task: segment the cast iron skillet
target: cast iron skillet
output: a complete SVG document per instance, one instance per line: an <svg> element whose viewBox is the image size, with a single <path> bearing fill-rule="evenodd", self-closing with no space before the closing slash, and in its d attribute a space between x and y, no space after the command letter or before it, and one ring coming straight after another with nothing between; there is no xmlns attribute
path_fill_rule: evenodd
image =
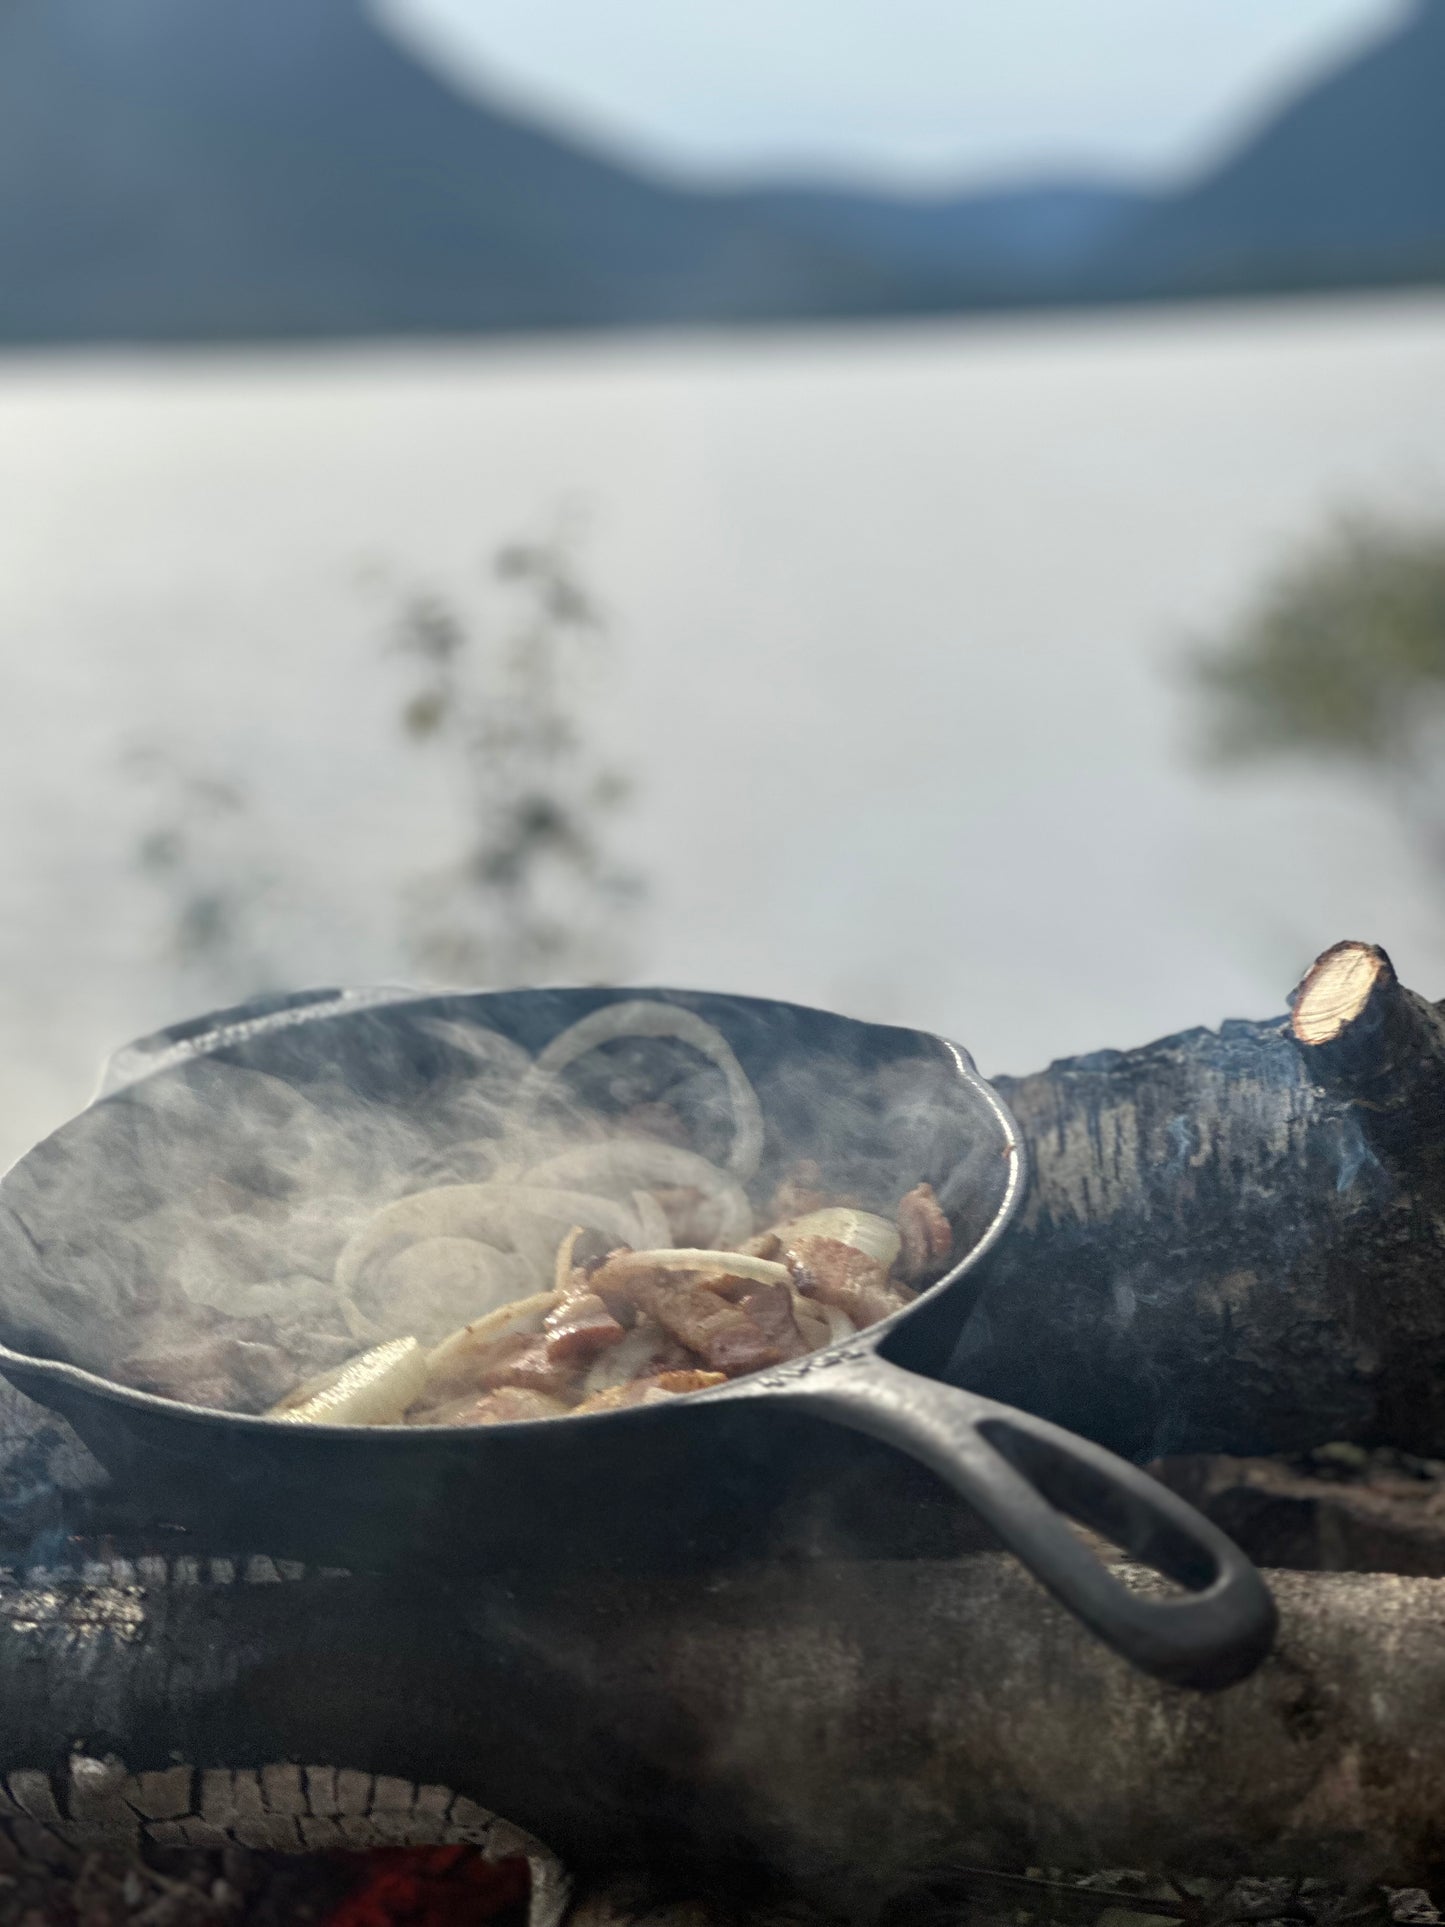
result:
<svg viewBox="0 0 1445 1927"><path fill-rule="evenodd" d="M771 1001L674 991L594 989L427 996L409 992L311 992L225 1013L145 1039L113 1059L97 1102L26 1156L0 1183L0 1370L24 1391L62 1414L155 1524L176 1523L205 1543L245 1544L325 1563L405 1565L457 1571L556 1561L560 1581L581 1562L753 1556L776 1549L780 1516L827 1477L887 1478L875 1446L850 1459L839 1442L861 1434L913 1456L964 1499L1059 1600L1136 1667L1183 1685L1220 1688L1252 1671L1271 1645L1275 1609L1260 1576L1224 1534L1142 1471L1049 1423L926 1376L946 1361L977 1295L977 1266L1010 1223L1026 1183L1019 1128L961 1048L940 1038ZM815 1152L842 1181L933 1182L954 1224L957 1263L913 1305L871 1329L798 1360L681 1400L570 1420L480 1428L299 1427L177 1403L124 1387L63 1358L34 1308L52 1294L87 1293L86 1228L153 1207L156 1135L170 1092L215 1090L218 1064L268 1072L312 1094L337 1089L415 1111L466 1069L435 1036L437 1016L500 1031L532 1051L602 1003L645 995L694 1009L723 1032L760 1093L767 1130L760 1196L790 1159ZM1094 1529L1187 1590L1140 1592L1121 1585L1062 1515ZM190 1156L209 1109L189 1099Z"/></svg>

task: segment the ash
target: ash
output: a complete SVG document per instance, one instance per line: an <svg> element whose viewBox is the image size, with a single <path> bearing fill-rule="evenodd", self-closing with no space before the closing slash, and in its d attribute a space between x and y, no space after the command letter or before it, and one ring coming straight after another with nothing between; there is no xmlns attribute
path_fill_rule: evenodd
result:
<svg viewBox="0 0 1445 1927"><path fill-rule="evenodd" d="M143 1860L123 1853L89 1852L59 1863L28 1856L0 1830L0 1927L188 1927L392 1927L452 1927L452 1923L493 1923L493 1927L525 1927L528 1906L512 1870L475 1862L492 1879L456 1889L464 1895L461 1909L405 1887L395 1879L377 1878L378 1870L397 1855L294 1855L254 1852L235 1844L213 1852L160 1853Z"/></svg>
<svg viewBox="0 0 1445 1927"><path fill-rule="evenodd" d="M160 1855L145 1863L123 1855L91 1852L65 1868L28 1858L0 1834L0 1927L274 1927L313 1922L319 1927L410 1927L424 1918L410 1910L393 1912L366 1895L365 1857L265 1854L234 1846L215 1852ZM879 1927L1179 1927L1441 1927L1441 1913L1422 1889L1352 1888L1321 1881L1252 1878L1190 1883L1116 1868L1085 1876L1040 1869L1017 1875L974 1869L939 1876L898 1897L877 1920ZM842 1922L788 1901L750 1901L693 1893L639 1876L582 1887L566 1927L844 1927ZM495 1911L472 1895L464 1915L425 1915L426 1927L452 1921L523 1927L527 1909L502 1891Z"/></svg>
<svg viewBox="0 0 1445 1927"><path fill-rule="evenodd" d="M346 1890L349 1876L325 1858L258 1854L235 1845L218 1852L157 1856L153 1864L119 1853L89 1852L59 1865L28 1855L0 1832L0 1927L212 1927L285 1927L286 1923L324 1922Z"/></svg>

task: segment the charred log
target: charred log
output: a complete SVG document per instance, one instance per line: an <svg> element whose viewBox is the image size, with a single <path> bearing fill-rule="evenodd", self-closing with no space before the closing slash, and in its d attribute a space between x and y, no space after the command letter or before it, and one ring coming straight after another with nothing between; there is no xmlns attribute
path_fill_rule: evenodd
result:
<svg viewBox="0 0 1445 1927"><path fill-rule="evenodd" d="M178 1842L260 1830L271 1847L331 1818L314 1801L366 1819L392 1841L438 1836L440 1785L497 1849L500 1812L577 1865L745 1870L857 1917L940 1866L1162 1866L1184 1873L1298 1871L1415 1884L1445 1855L1445 1665L1438 1636L1445 1581L1374 1576L1277 1574L1282 1633L1277 1653L1253 1680L1207 1700L1140 1678L1098 1646L1005 1558L987 1553L955 1562L859 1562L754 1568L703 1589L685 1580L439 1588L339 1577L220 1571L184 1559L30 1577L0 1593L0 1771L11 1821L94 1842L150 1805Z"/></svg>
<svg viewBox="0 0 1445 1927"><path fill-rule="evenodd" d="M1335 946L1310 970L1288 1017L1187 1032L1128 1052L1108 1051L1058 1063L1035 1076L997 1080L1031 1144L1035 1177L1019 1224L990 1260L983 1304L953 1364L963 1382L1071 1426L1136 1457L1195 1451L1245 1454L1296 1451L1336 1438L1427 1453L1445 1448L1445 1023L1439 1010L1400 985L1383 951L1356 943Z"/></svg>

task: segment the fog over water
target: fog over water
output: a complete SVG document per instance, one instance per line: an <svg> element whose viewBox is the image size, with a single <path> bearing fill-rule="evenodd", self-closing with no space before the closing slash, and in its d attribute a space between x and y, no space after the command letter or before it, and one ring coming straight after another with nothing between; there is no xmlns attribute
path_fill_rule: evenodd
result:
<svg viewBox="0 0 1445 1927"><path fill-rule="evenodd" d="M595 722L638 788L618 839L653 884L635 946L638 979L769 993L953 1032L992 1070L1028 1071L1055 1056L1280 1008L1297 970L1321 946L1347 934L1383 940L1419 989L1445 994L1445 921L1386 819L1343 775L1218 776L1191 761L1189 694L1175 667L1190 639L1227 619L1287 548L1342 505L1445 511L1445 298L1423 298L705 339L135 357L17 357L0 364L0 1063L0 1152L11 1154L88 1098L103 1050L174 1015L185 991L153 961L154 907L130 860L142 802L115 774L121 742L141 734L179 744L193 764L243 772L262 801L258 831L282 855L295 930L288 967L313 983L397 977L396 882L454 834L442 779L396 739L397 666L382 653L383 610L367 571L470 591L490 550L576 504L586 515L582 570L614 621L613 673Z"/></svg>

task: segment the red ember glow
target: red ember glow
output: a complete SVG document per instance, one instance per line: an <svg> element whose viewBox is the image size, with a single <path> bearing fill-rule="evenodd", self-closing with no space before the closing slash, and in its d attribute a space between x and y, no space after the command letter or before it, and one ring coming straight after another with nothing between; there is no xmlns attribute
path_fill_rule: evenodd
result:
<svg viewBox="0 0 1445 1927"><path fill-rule="evenodd" d="M461 1927L462 1923L489 1921L515 1914L519 1919L529 1896L530 1878L527 1860L519 1857L489 1862L477 1848L465 1846L383 1849L347 1858L356 1862L358 1883L325 1918L324 1927Z"/></svg>

